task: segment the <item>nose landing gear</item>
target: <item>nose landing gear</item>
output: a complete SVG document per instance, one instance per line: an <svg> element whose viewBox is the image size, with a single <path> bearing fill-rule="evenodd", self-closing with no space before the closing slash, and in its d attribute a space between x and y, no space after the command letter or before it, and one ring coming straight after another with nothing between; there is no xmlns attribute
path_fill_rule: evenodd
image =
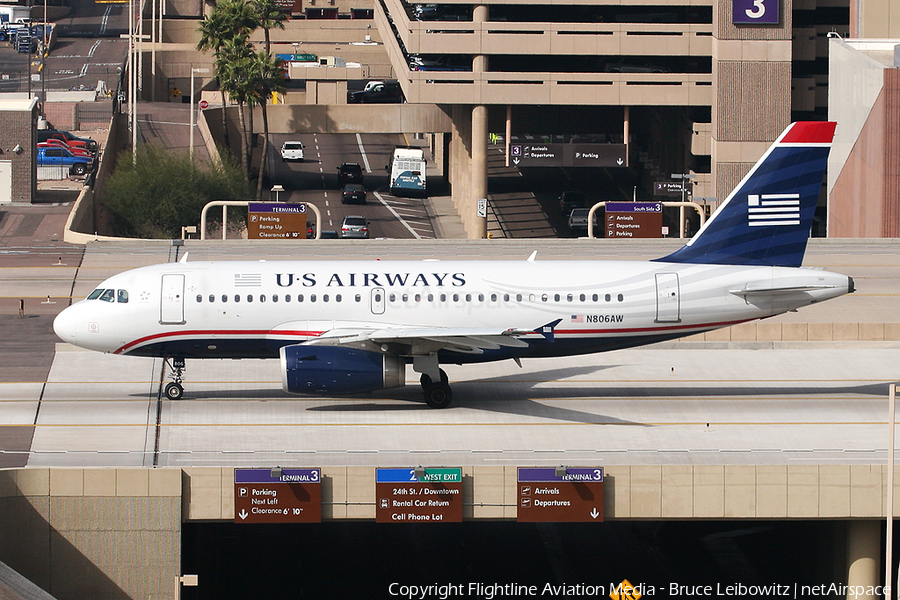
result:
<svg viewBox="0 0 900 600"><path fill-rule="evenodd" d="M185 362L183 358L166 358L166 363L170 369L170 376L173 381L167 384L164 389L165 396L170 400L178 400L183 397L184 389L182 384L183 378L183 373L185 369Z"/></svg>

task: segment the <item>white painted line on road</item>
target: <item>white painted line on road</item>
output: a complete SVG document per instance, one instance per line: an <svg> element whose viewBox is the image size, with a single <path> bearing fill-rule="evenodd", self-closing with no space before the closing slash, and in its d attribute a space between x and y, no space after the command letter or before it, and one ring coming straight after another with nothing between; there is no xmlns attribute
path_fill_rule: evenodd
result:
<svg viewBox="0 0 900 600"><path fill-rule="evenodd" d="M377 192L372 192L386 208L414 235L416 239L423 239L406 221L406 220L399 215L388 202L385 201L381 194Z"/></svg>
<svg viewBox="0 0 900 600"><path fill-rule="evenodd" d="M356 135L359 149L361 154L365 169L367 173L372 173L368 162L367 155L364 148L361 136L358 132Z"/></svg>

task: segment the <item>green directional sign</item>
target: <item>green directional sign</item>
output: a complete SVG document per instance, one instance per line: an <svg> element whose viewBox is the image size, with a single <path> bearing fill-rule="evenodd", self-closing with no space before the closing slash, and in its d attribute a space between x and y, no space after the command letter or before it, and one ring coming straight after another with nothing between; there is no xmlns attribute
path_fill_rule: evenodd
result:
<svg viewBox="0 0 900 600"><path fill-rule="evenodd" d="M376 468L376 523L385 523L428 522L433 523L462 522L462 468L424 468Z"/></svg>

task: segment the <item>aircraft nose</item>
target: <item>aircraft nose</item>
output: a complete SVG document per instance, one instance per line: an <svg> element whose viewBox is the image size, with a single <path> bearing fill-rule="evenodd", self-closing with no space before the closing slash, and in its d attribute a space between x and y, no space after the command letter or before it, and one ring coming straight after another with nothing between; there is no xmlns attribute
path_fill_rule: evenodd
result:
<svg viewBox="0 0 900 600"><path fill-rule="evenodd" d="M56 335L63 341L71 344L76 345L76 325L74 312L70 306L57 315L53 322L53 328Z"/></svg>

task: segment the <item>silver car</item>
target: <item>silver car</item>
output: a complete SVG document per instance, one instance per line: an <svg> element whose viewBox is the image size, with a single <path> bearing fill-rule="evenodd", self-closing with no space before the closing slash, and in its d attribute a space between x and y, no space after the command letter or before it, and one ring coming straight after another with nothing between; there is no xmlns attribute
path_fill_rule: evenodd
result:
<svg viewBox="0 0 900 600"><path fill-rule="evenodd" d="M346 216L343 220L341 227L341 238L356 238L369 239L369 234L368 222L363 216Z"/></svg>

